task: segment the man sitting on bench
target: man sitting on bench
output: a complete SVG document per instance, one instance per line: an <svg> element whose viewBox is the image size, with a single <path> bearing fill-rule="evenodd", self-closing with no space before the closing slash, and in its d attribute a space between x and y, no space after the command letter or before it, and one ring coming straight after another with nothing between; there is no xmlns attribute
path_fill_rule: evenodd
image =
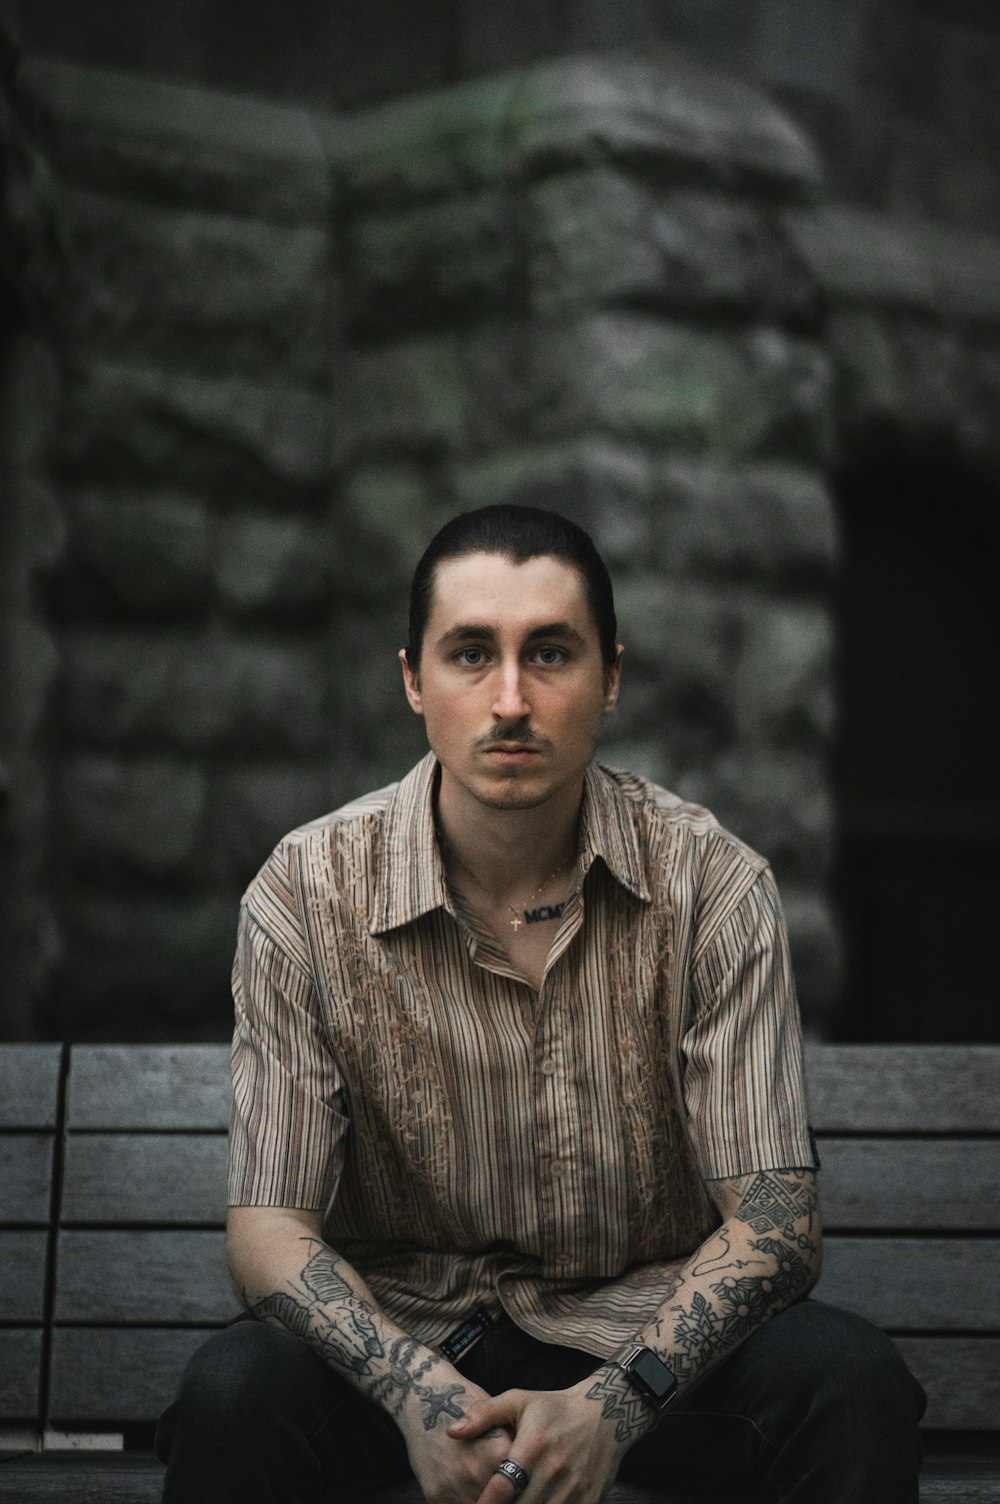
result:
<svg viewBox="0 0 1000 1504"><path fill-rule="evenodd" d="M424 719L431 753L403 779L295 832L282 842L245 895L234 976L236 1018L228 1244L231 1270L249 1316L214 1336L193 1359L158 1432L169 1504L331 1500L414 1475L431 1504L598 1504L616 1476L659 1489L813 1504L915 1504L922 1394L890 1341L861 1319L806 1298L821 1266L815 1163L805 1119L798 1020L780 906L768 865L701 810L630 773L608 771L592 761L601 723L617 702L622 659L608 574L588 535L555 513L497 506L455 517L432 541L415 572L402 674L409 705Z"/></svg>

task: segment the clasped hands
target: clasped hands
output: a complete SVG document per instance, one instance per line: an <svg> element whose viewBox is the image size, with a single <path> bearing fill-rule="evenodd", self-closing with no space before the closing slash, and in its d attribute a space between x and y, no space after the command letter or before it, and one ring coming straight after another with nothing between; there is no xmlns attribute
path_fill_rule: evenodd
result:
<svg viewBox="0 0 1000 1504"><path fill-rule="evenodd" d="M548 1391L508 1390L495 1397L484 1396L467 1406L465 1418L447 1427L448 1437L470 1443L498 1431L503 1435L498 1460L509 1456L527 1472L529 1481L520 1494L509 1479L493 1471L473 1504L530 1504L599 1504L615 1477L625 1453L636 1437L619 1440L614 1422L605 1418L600 1401L586 1396L593 1382L590 1377L569 1389Z"/></svg>

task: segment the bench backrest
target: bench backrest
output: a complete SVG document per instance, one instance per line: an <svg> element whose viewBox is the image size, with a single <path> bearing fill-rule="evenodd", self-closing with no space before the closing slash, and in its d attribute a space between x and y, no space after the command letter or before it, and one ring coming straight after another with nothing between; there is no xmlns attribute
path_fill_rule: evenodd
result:
<svg viewBox="0 0 1000 1504"><path fill-rule="evenodd" d="M223 1258L225 1132L228 1115L228 1049L224 1046L80 1046L63 1053L51 1046L0 1046L0 1168L0 1259L14 1274L0 1283L0 1419L90 1430L152 1420L171 1396L184 1361L210 1330L237 1313ZM816 1295L859 1312L890 1331L931 1396L926 1425L940 1429L1000 1430L1000 1101L1000 1048L985 1046L813 1046L808 1053L811 1113L823 1164L825 1267Z"/></svg>

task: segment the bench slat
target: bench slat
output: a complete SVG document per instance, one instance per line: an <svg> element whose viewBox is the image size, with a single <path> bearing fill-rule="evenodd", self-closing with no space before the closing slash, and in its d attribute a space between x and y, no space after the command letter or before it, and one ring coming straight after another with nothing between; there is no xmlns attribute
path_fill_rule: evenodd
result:
<svg viewBox="0 0 1000 1504"><path fill-rule="evenodd" d="M121 1135L81 1134L68 1137L62 1207L62 1222L154 1223L185 1222L207 1222L221 1225L225 1223L227 1142L225 1135L137 1134Z"/></svg>
<svg viewBox="0 0 1000 1504"><path fill-rule="evenodd" d="M824 1240L824 1269L815 1291L817 1298L859 1313L876 1324L891 1330L979 1329L1000 1331L1000 1239L856 1238L834 1236Z"/></svg>
<svg viewBox="0 0 1000 1504"><path fill-rule="evenodd" d="M46 1231L0 1231L0 1320L8 1322L33 1322L43 1320L46 1267L47 1235Z"/></svg>
<svg viewBox="0 0 1000 1504"><path fill-rule="evenodd" d="M818 1132L1000 1132L1000 1046L973 1045L812 1045L806 1047L806 1059L811 1123Z"/></svg>
<svg viewBox="0 0 1000 1504"><path fill-rule="evenodd" d="M923 1424L930 1429L1000 1431L1000 1338L964 1337L899 1337L893 1339L915 1376L928 1392L928 1408ZM997 1497L1000 1497L1000 1483L998 1479Z"/></svg>
<svg viewBox="0 0 1000 1504"><path fill-rule="evenodd" d="M865 1140L820 1138L818 1146L822 1165L820 1187L824 1224L829 1230L835 1227L936 1230L1000 1231L1000 1140Z"/></svg>
<svg viewBox="0 0 1000 1504"><path fill-rule="evenodd" d="M0 1128L53 1130L56 1126L62 1046L43 1044L4 1044L0 1050Z"/></svg>
<svg viewBox="0 0 1000 1504"><path fill-rule="evenodd" d="M59 1237L55 1320L59 1322L103 1323L132 1322L155 1325L169 1323L203 1324L226 1321L240 1312L226 1269L222 1231L91 1231L63 1230Z"/></svg>
<svg viewBox="0 0 1000 1504"><path fill-rule="evenodd" d="M68 1125L71 1130L145 1129L216 1130L228 1127L230 1093L228 1045L152 1045L148 1046L78 1045L71 1052L68 1100Z"/></svg>
<svg viewBox="0 0 1000 1504"><path fill-rule="evenodd" d="M55 1328L52 1341L50 1397L50 1418L56 1426L98 1422L103 1429L115 1424L154 1420L174 1397L180 1375L188 1359L211 1334L211 1329L149 1329Z"/></svg>
<svg viewBox="0 0 1000 1504"><path fill-rule="evenodd" d="M10 1329L0 1329L0 1418L5 1422L30 1422L37 1419L40 1409L40 1396L39 1392L42 1339L42 1329Z"/></svg>
<svg viewBox="0 0 1000 1504"><path fill-rule="evenodd" d="M54 1138L52 1134L27 1133L0 1136L0 1222L45 1222L49 1220Z"/></svg>

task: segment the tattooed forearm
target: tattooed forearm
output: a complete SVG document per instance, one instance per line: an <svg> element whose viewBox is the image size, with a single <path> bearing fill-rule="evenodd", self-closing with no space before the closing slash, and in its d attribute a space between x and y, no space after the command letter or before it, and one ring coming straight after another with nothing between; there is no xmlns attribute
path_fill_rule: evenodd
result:
<svg viewBox="0 0 1000 1504"><path fill-rule="evenodd" d="M306 1341L321 1357L353 1379L355 1384L399 1421L409 1405L426 1431L463 1417L461 1402L467 1392L463 1384L443 1382L455 1372L440 1356L408 1336L386 1333L387 1323L341 1271L347 1267L331 1249L317 1239L304 1238L311 1250L307 1261L289 1287L252 1300L244 1289L244 1303L251 1316L279 1325ZM441 1370L436 1383L433 1370Z"/></svg>
<svg viewBox="0 0 1000 1504"><path fill-rule="evenodd" d="M806 1294L818 1275L820 1247L818 1203L814 1172L805 1170L771 1170L712 1184L726 1217L679 1271L672 1273L658 1307L637 1339L655 1350L674 1373L681 1391L707 1372L775 1314ZM599 1370L587 1397L602 1403L604 1416L615 1421L615 1437L628 1446L637 1437L630 1432L630 1415L648 1417L648 1408L637 1394L638 1410L630 1410L612 1370Z"/></svg>
<svg viewBox="0 0 1000 1504"><path fill-rule="evenodd" d="M337 1271L338 1260L332 1250L316 1240L308 1239L314 1249L299 1276L299 1288L270 1294L255 1302L245 1299L248 1311L258 1319L274 1321L306 1339L328 1360L358 1376L372 1374L372 1360L384 1357L384 1347L374 1324L372 1307L357 1295ZM336 1306L337 1320L331 1320L327 1308L332 1305Z"/></svg>

